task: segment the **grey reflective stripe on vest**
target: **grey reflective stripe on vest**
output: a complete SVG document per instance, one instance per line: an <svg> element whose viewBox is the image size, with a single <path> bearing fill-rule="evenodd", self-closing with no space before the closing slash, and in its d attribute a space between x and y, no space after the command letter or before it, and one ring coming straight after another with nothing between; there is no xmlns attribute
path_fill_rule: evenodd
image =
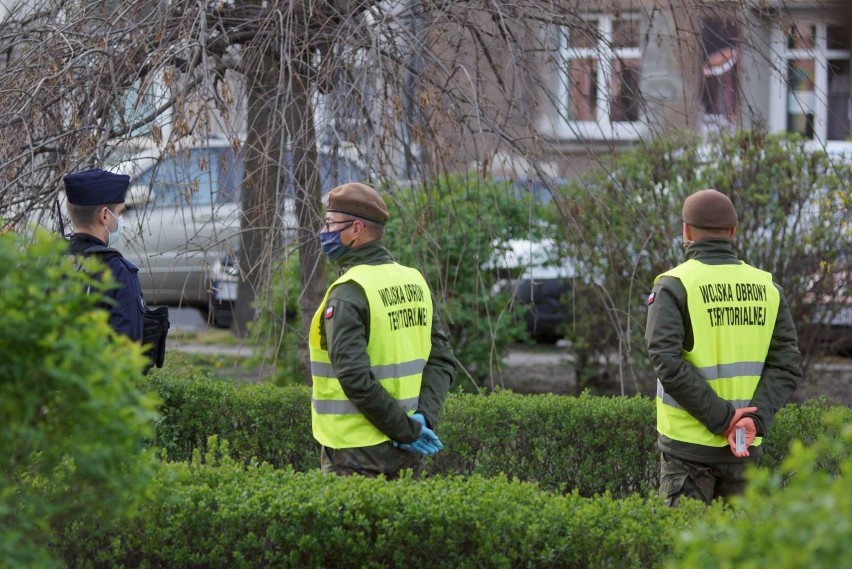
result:
<svg viewBox="0 0 852 569"><path fill-rule="evenodd" d="M371 372L376 380L405 377L422 373L426 364L426 360L419 359L401 363L375 366L371 366ZM324 363L312 361L311 366L312 375L319 377L337 377L330 363Z"/></svg>
<svg viewBox="0 0 852 569"><path fill-rule="evenodd" d="M764 365L764 362L735 362L737 363L722 364L700 368L696 368L697 372L706 380L715 380L721 378L726 378L742 376L761 376Z"/></svg>
<svg viewBox="0 0 852 569"><path fill-rule="evenodd" d="M354 404L347 400L319 400L312 398L312 403L317 414L324 415L338 415L359 414L361 413ZM419 397L415 397L409 399L396 401L404 412L416 411L419 401Z"/></svg>
<svg viewBox="0 0 852 569"><path fill-rule="evenodd" d="M662 403L668 406L678 409L683 409L671 396L666 393L660 381L658 379L657 384L656 398L661 399ZM733 400L728 402L732 404L735 409L743 408L749 406L751 402L750 400Z"/></svg>

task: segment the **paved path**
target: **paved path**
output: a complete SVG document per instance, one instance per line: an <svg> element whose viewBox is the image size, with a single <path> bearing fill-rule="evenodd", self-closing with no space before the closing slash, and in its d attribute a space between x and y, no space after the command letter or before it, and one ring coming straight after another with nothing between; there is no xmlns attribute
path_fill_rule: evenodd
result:
<svg viewBox="0 0 852 569"><path fill-rule="evenodd" d="M506 368L494 377L492 387L501 387L524 393L546 393L571 394L575 392L576 376L567 344L561 343L554 346L513 346L505 360ZM253 346L237 344L213 344L180 339L182 334L192 336L212 331L196 309L170 307L170 317L172 324L167 349L189 353L246 357L252 355ZM825 395L831 396L836 402L852 406L852 359L835 358L829 362L812 365L804 383L794 396L794 400L799 401Z"/></svg>
<svg viewBox="0 0 852 569"><path fill-rule="evenodd" d="M252 346L213 344L204 344L188 343L180 341L169 341L167 344L167 350L172 350L187 353L199 354L222 355L241 357L247 357L252 355Z"/></svg>

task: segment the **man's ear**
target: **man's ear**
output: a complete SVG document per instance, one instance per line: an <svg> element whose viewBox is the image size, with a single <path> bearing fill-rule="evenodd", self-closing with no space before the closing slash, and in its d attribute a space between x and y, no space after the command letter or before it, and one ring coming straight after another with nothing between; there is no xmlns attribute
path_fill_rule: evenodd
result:
<svg viewBox="0 0 852 569"><path fill-rule="evenodd" d="M736 228L734 227L735 228L730 228L729 233L729 240L733 238L733 237L736 233Z"/></svg>
<svg viewBox="0 0 852 569"><path fill-rule="evenodd" d="M365 223L359 219L355 219L352 226L353 232L356 238L367 232L367 227Z"/></svg>

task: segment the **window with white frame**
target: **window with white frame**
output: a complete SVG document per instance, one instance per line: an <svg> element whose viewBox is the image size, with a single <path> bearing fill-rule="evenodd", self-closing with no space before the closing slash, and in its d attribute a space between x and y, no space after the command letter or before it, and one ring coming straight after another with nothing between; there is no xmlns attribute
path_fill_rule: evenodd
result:
<svg viewBox="0 0 852 569"><path fill-rule="evenodd" d="M852 141L852 109L850 64L852 49L852 38L849 27L799 20L793 21L774 30L773 37L776 71L772 85L771 125L773 129L797 133L809 139L826 142L837 141Z"/></svg>
<svg viewBox="0 0 852 569"><path fill-rule="evenodd" d="M722 19L707 19L702 22L701 33L702 67L701 112L701 124L703 132L716 132L720 131L733 132L739 124L739 48L739 34L736 22Z"/></svg>
<svg viewBox="0 0 852 569"><path fill-rule="evenodd" d="M640 92L641 62L639 19L634 15L589 14L561 29L559 51L560 61L558 78L556 83L560 117L560 134L568 138L611 139L632 139L641 136L642 97Z"/></svg>

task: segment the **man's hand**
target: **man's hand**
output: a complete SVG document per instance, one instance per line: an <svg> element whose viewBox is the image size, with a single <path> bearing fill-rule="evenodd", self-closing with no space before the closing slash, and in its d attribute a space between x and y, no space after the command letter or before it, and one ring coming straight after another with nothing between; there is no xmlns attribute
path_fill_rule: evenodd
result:
<svg viewBox="0 0 852 569"><path fill-rule="evenodd" d="M757 407L743 407L745 408L736 409L734 414L729 424L724 433L726 437L730 437L734 432L735 428L745 414L754 413L758 411Z"/></svg>
<svg viewBox="0 0 852 569"><path fill-rule="evenodd" d="M731 451L736 457L746 457L750 455L748 449L756 438L756 427L752 417L744 417L737 422L728 432L727 437ZM736 428L743 428L745 433L745 448L742 452L738 452L736 448Z"/></svg>
<svg viewBox="0 0 852 569"><path fill-rule="evenodd" d="M443 448L443 444L434 432L426 426L426 421L422 414L416 413L409 418L421 424L421 432L417 440L410 443L399 443L394 440L394 445L405 451L419 454L425 456L434 455Z"/></svg>
<svg viewBox="0 0 852 569"><path fill-rule="evenodd" d="M423 427L427 427L427 423L424 415L420 413L413 413L409 418L418 423Z"/></svg>

